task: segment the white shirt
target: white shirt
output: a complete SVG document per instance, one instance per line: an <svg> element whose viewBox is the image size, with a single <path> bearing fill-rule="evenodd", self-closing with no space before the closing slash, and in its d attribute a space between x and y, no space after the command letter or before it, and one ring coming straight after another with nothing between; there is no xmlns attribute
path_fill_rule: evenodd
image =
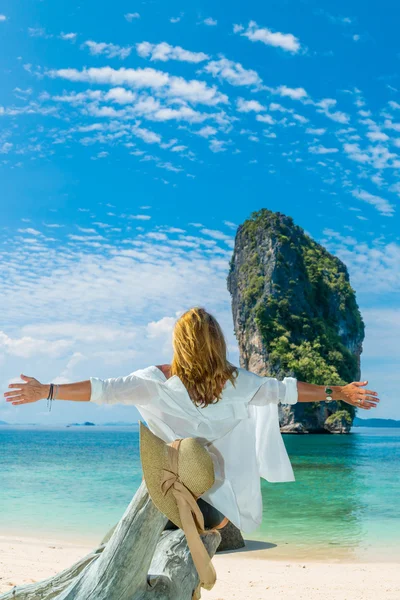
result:
<svg viewBox="0 0 400 600"><path fill-rule="evenodd" d="M213 459L216 479L212 488L201 497L221 512L241 530L248 533L257 528L262 522L262 502L260 476L271 482L295 481L294 473L280 432L278 404L294 404L298 401L297 380L292 377L286 377L281 381L272 377L262 377L239 367L234 387L229 380L225 384L221 398L217 403L200 408L193 403L182 381L176 375L166 379L162 371L154 365L122 377L102 380L91 376L91 402L98 404L110 404L119 403L135 405L152 432L168 443L178 438L194 437L207 448Z"/></svg>

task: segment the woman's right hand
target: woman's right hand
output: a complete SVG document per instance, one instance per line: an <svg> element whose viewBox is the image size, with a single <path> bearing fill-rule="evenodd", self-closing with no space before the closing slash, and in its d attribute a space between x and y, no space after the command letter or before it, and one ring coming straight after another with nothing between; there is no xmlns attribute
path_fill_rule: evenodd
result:
<svg viewBox="0 0 400 600"><path fill-rule="evenodd" d="M45 398L48 396L48 390L49 386L41 384L37 379L21 374L21 378L26 383L11 383L8 387L13 389L11 391L3 393L6 398L6 402L9 402L14 405L18 405L32 403Z"/></svg>
<svg viewBox="0 0 400 600"><path fill-rule="evenodd" d="M358 382L356 381L343 386L335 386L339 391L334 394L333 398L338 399L357 407L368 410L376 407L380 400L379 399L376 391L365 389L362 387L368 384L368 381ZM338 398L334 398L336 394Z"/></svg>

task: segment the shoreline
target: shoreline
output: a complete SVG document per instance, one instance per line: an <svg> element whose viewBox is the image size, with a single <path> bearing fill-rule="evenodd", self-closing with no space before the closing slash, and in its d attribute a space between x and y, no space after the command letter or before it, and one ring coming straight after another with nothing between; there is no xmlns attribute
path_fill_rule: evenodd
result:
<svg viewBox="0 0 400 600"><path fill-rule="evenodd" d="M260 549L260 542L246 540L247 547L242 550L218 553L212 560L217 573L217 582L211 591L202 590L202 597L207 600L225 600L229 598L240 600L275 600L280 597L285 600L335 600L339 598L351 600L397 600L400 596L400 581L398 577L400 560L379 562L379 557L375 556L375 562L366 562L362 560L347 562L336 560L272 558L268 553L272 548ZM57 573L70 566L94 549L95 545L62 541L51 538L41 539L24 536L0 536L0 594L9 591L15 586L40 581Z"/></svg>
<svg viewBox="0 0 400 600"><path fill-rule="evenodd" d="M242 554L251 557L256 560L265 560L277 562L310 561L321 564L327 563L352 565L359 564L396 564L400 566L400 547L390 546L375 547L369 550L365 548L351 548L339 545L324 547L306 545L300 546L288 542L278 545L270 541L245 537L245 547L239 550L218 553L218 555L237 555ZM58 535L58 532L20 532L4 532L0 533L0 553L4 546L15 545L25 545L31 547L54 547L73 550L82 549L89 552L98 546L108 531L104 531L101 535L83 535L78 533L67 536Z"/></svg>

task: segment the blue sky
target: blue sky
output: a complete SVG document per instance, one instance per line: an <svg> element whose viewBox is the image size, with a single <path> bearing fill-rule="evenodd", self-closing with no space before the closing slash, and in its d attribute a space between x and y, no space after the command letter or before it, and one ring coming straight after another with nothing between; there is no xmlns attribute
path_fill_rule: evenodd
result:
<svg viewBox="0 0 400 600"><path fill-rule="evenodd" d="M204 305L220 319L228 339L231 360L238 359L225 280L236 228L254 211L264 207L290 215L301 227L346 263L366 325L361 377L380 393L381 407L359 415L400 418L399 398L400 272L399 200L400 124L398 9L395 2L323 2L304 1L179 3L115 1L111 2L0 1L0 213L0 310L0 383L3 389L22 372L45 381L65 382L126 374L139 367L169 361L171 331L176 315L192 305ZM44 402L16 408L0 402L0 418L7 421L57 423L88 419L96 421L137 420L136 409L128 407L100 407L58 402L48 414Z"/></svg>

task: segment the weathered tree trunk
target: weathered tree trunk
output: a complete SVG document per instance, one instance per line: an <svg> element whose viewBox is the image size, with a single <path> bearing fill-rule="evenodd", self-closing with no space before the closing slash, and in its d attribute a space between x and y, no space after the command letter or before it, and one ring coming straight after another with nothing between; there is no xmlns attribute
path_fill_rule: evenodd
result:
<svg viewBox="0 0 400 600"><path fill-rule="evenodd" d="M37 583L18 586L0 596L0 600L149 600L190 600L199 580L182 530L163 531L167 518L155 507L150 498L144 481L141 485L109 539L71 567L52 577ZM221 538L218 532L211 532L201 536L210 556L214 555Z"/></svg>

